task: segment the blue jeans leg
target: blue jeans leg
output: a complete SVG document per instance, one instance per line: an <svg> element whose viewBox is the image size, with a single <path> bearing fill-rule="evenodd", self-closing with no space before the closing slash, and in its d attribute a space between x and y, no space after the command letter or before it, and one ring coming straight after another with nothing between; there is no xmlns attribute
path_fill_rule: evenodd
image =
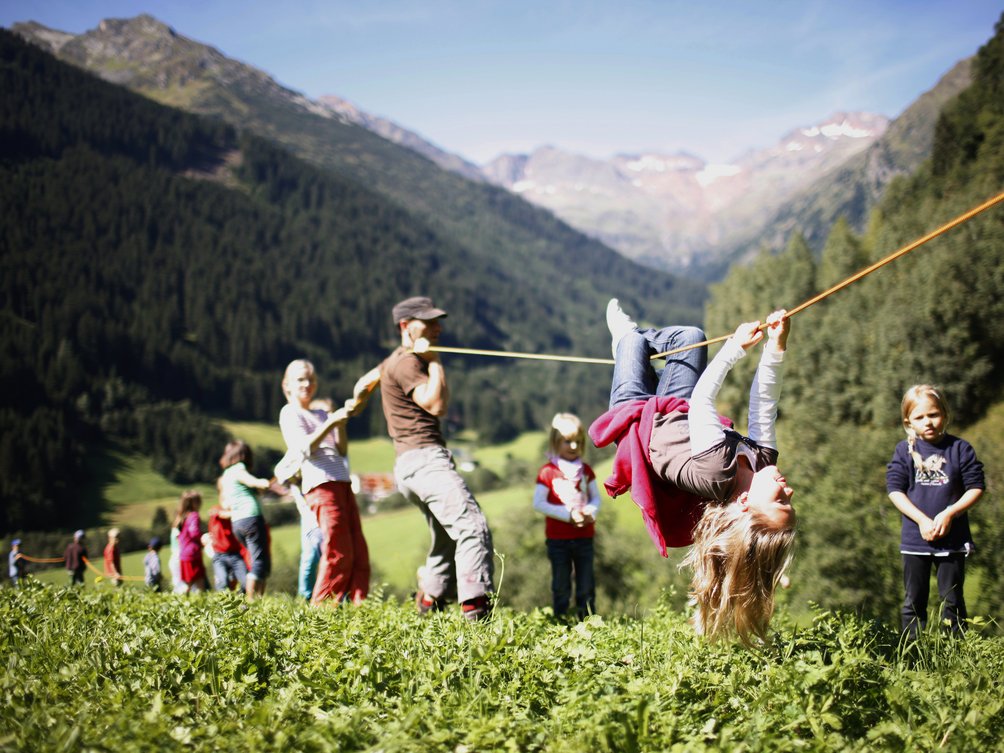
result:
<svg viewBox="0 0 1004 753"><path fill-rule="evenodd" d="M231 577L236 581L241 592L245 592L247 570L246 565L240 554L234 553L218 553L213 556L212 563L215 589L219 591L228 590Z"/></svg>
<svg viewBox="0 0 1004 753"><path fill-rule="evenodd" d="M320 559L323 534L319 527L315 527L307 531L301 531L301 556L299 565L298 590L299 595L309 601L312 596Z"/></svg>
<svg viewBox="0 0 1004 753"><path fill-rule="evenodd" d="M229 575L229 570L223 554L215 554L212 559L212 563L214 583L215 590L220 591L227 590L229 585L228 581Z"/></svg>
<svg viewBox="0 0 1004 753"><path fill-rule="evenodd" d="M555 616L561 616L567 613L570 604L571 594L572 560L570 540L554 539L548 539L546 543L548 555L552 570L552 603Z"/></svg>
<svg viewBox="0 0 1004 753"><path fill-rule="evenodd" d="M667 359L665 367L661 372L657 372L651 359L651 355L702 342L707 338L701 328L686 326L670 326L657 330L653 329L637 330L626 334L618 344L610 393L610 408L628 401L648 398L654 395L689 398L707 363L707 346L692 348Z"/></svg>

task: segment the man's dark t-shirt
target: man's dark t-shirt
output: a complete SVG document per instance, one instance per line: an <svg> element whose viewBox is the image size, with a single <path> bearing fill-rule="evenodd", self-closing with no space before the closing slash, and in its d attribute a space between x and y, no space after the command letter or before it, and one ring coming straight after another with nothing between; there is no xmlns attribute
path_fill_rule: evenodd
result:
<svg viewBox="0 0 1004 753"><path fill-rule="evenodd" d="M424 410L413 399L413 390L429 380L428 364L422 359L403 347L399 347L380 365L382 405L389 432L398 455L413 449L429 446L445 446L446 442L442 434L438 417Z"/></svg>

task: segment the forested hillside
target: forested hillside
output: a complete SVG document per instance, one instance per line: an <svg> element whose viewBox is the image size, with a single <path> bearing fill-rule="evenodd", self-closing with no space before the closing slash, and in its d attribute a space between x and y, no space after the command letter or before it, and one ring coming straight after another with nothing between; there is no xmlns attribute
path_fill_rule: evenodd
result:
<svg viewBox="0 0 1004 753"><path fill-rule="evenodd" d="M699 321L704 297L704 286L690 281L669 285L670 277L661 273L649 279L638 267L600 243L570 228L550 214L501 188L469 180L439 167L418 153L332 115L331 111L280 85L263 71L224 56L216 49L188 38L148 14L131 18L102 20L98 27L57 46L56 53L62 59L124 85L156 101L219 119L283 145L307 162L355 181L402 207L446 241L462 247L481 263L504 266L501 284L529 280L544 284L524 290L500 316L525 320L518 308L522 298L548 290L548 297L561 300L553 306L553 321L559 329L581 332L591 340L605 336L605 327L592 310L596 296L623 295L645 309L657 298L656 319ZM13 29L43 47L50 46L37 24L18 24Z"/></svg>
<svg viewBox="0 0 1004 753"><path fill-rule="evenodd" d="M896 442L903 438L898 404L906 386L929 381L945 388L953 414L951 430L972 441L986 467L991 491L972 511L978 551L971 561L984 599L999 619L1004 603L1004 506L996 489L1004 482L1001 411L990 408L1001 401L1004 381L1004 208L998 206L795 317L783 399L782 464L797 493L803 539L793 578L795 594L831 606L847 606L891 617L899 597L899 515L885 497L884 472ZM743 319L761 317L777 306L792 307L1004 190L1004 24L999 23L994 37L981 49L973 64L973 84L943 109L936 126L932 157L911 178L894 181L860 237L839 221L818 260L797 235L779 255L765 253L750 267L736 268L713 291L706 322L712 335L727 332ZM734 381L722 394L736 416L743 411L742 385ZM742 363L748 377L754 364Z"/></svg>
<svg viewBox="0 0 1004 753"><path fill-rule="evenodd" d="M607 296L621 294L645 312L672 306L696 318L700 291L628 262L561 226L569 247L582 243L577 258L563 258L545 243L515 261L502 246L491 256L479 254L353 180L309 166L274 145L228 125L171 110L93 77L0 30L0 286L0 530L76 525L90 513L80 491L91 464L86 453L109 442L125 443L153 456L158 469L176 481L211 480L224 437L206 415L275 420L282 397L277 384L286 361L306 354L319 366L323 392L343 399L357 376L384 356L394 336L389 307L403 296L427 292L450 311L446 344L604 355L608 342L601 316ZM495 434L537 426L559 407L600 411L610 374L601 367L527 367L454 359L452 424ZM366 421L379 424L379 410L369 410ZM540 213L527 207L529 226Z"/></svg>

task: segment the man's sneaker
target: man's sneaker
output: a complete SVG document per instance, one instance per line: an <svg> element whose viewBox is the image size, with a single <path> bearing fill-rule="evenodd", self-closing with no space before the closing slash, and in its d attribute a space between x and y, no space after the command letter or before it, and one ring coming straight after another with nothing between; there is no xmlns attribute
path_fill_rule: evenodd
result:
<svg viewBox="0 0 1004 753"><path fill-rule="evenodd" d="M461 603L461 609L463 614L466 619L473 622L487 620L491 613L491 603L488 595L484 595L467 600Z"/></svg>
<svg viewBox="0 0 1004 753"><path fill-rule="evenodd" d="M415 596L415 602L417 610L420 615L426 615L432 612L438 612L443 610L446 605L445 599L432 597L419 590Z"/></svg>
<svg viewBox="0 0 1004 753"><path fill-rule="evenodd" d="M638 329L637 324L621 309L618 299L612 298L608 303L606 311L606 322L611 335L611 340L612 352L615 359L617 354L617 347L621 339L630 332Z"/></svg>

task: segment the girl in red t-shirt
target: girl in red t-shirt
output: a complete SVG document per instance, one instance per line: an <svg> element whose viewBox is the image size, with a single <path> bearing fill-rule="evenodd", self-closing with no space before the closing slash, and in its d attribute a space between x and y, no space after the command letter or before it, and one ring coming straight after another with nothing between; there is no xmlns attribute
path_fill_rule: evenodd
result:
<svg viewBox="0 0 1004 753"><path fill-rule="evenodd" d="M548 462L542 466L538 474L533 503L534 509L546 516L545 532L548 556L551 563L553 607L555 616L564 616L571 605L572 577L574 572L576 610L580 619L595 611L594 549L593 544L595 519L600 506L600 498L594 472L581 458L586 435L579 417L569 413L558 413L552 421L549 439Z"/></svg>

